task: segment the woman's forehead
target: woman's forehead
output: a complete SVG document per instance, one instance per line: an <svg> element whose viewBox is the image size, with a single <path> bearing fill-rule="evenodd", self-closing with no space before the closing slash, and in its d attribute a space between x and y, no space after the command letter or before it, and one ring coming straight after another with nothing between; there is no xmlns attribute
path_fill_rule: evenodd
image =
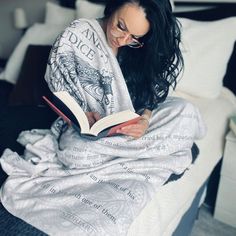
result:
<svg viewBox="0 0 236 236"><path fill-rule="evenodd" d="M142 36L146 34L149 31L150 25L147 19L146 18L146 13L145 13L143 8L142 8L136 4L126 4L123 6L115 13L119 20L123 21L128 30L130 34L139 36L138 35Z"/></svg>

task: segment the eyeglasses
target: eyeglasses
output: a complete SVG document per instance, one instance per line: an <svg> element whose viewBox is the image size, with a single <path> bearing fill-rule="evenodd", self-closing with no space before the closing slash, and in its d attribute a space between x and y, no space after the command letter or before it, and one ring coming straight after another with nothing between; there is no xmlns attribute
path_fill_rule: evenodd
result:
<svg viewBox="0 0 236 236"><path fill-rule="evenodd" d="M131 42L126 45L132 48L139 48L143 47L144 43L142 42L138 42L140 41L133 36L133 35L126 31L128 30L118 21L118 23L112 27L111 32L111 34L115 37L126 37L128 36L127 40L128 40Z"/></svg>

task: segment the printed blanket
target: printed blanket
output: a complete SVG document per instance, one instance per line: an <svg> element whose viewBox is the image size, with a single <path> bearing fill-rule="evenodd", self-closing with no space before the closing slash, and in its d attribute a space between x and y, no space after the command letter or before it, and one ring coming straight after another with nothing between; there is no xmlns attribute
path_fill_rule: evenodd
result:
<svg viewBox="0 0 236 236"><path fill-rule="evenodd" d="M125 136L117 136L91 141L80 137L78 133L71 128L67 127L61 119L56 120L50 130L39 130L23 131L17 139L26 148L23 157L7 148L0 159L3 170L9 175L1 190L1 202L9 212L50 235L119 236L126 235L130 225L134 219L158 190L168 179L172 173L179 174L186 170L192 161L191 150L194 140L202 137L206 131L198 110L191 104L179 98L170 97L153 111L149 128L144 136L138 140ZM52 50L47 70L46 78L52 91L65 90L71 93L85 110L96 111L103 115L126 109L133 109L131 99L119 66L111 50L106 43L105 35L97 21L93 20L76 20L57 39Z"/></svg>

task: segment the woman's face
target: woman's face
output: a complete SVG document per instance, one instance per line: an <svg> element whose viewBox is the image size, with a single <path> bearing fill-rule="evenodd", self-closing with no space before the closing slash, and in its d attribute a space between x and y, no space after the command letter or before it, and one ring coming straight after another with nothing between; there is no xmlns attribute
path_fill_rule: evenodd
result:
<svg viewBox="0 0 236 236"><path fill-rule="evenodd" d="M149 31L150 25L147 19L146 20L146 15L143 9L139 6L135 4L127 3L118 10L108 19L107 24L106 32L107 40L109 45L113 50L117 50L118 48L123 46L128 45L136 47L141 47L142 45L138 39L142 37Z"/></svg>

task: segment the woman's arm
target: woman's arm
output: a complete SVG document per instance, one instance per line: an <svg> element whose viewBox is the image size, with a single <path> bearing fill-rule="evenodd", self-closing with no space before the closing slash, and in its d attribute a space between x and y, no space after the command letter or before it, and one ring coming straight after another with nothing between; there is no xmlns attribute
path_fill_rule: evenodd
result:
<svg viewBox="0 0 236 236"><path fill-rule="evenodd" d="M141 115L143 119L147 121L149 123L152 113L152 111L148 109L144 109L144 111L142 115Z"/></svg>

